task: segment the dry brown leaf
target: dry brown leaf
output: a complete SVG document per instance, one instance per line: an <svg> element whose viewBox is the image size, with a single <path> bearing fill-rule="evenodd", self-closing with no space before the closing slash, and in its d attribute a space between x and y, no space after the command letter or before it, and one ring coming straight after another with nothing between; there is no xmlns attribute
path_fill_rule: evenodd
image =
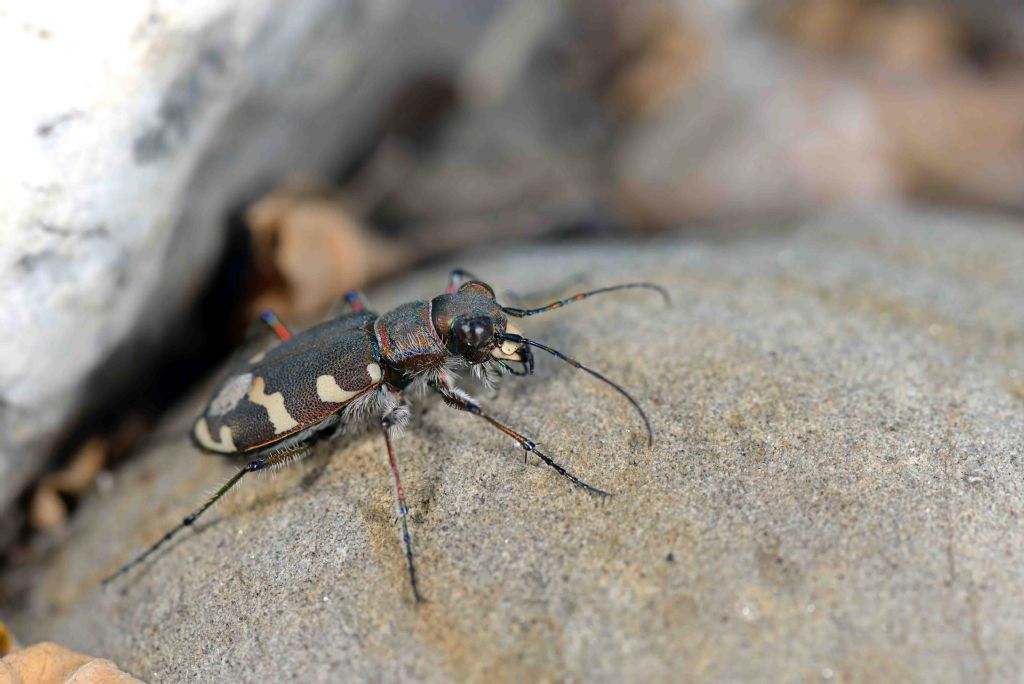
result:
<svg viewBox="0 0 1024 684"><path fill-rule="evenodd" d="M864 0L801 0L784 7L777 23L781 31L797 44L817 51L866 58L886 68L902 72L913 71L942 71L965 57L967 43L965 26L950 9L920 3L908 4L877 4Z"/></svg>
<svg viewBox="0 0 1024 684"><path fill-rule="evenodd" d="M125 684L140 683L140 681L118 669L110 660L97 659L75 652L50 642L43 642L4 656L0 663L0 684Z"/></svg>
<svg viewBox="0 0 1024 684"><path fill-rule="evenodd" d="M64 469L44 476L34 494L29 509L29 522L37 530L51 532L60 530L67 521L67 507L60 494L77 496L90 489L106 463L109 443L101 437L93 437L82 446Z"/></svg>
<svg viewBox="0 0 1024 684"><path fill-rule="evenodd" d="M120 670L112 661L104 659L94 659L80 668L62 684L139 684L140 680Z"/></svg>
<svg viewBox="0 0 1024 684"><path fill-rule="evenodd" d="M0 661L0 683L6 684L4 677L13 684L62 684L78 669L89 661L90 657L68 650L50 642L43 642L9 654Z"/></svg>
<svg viewBox="0 0 1024 684"><path fill-rule="evenodd" d="M907 88L896 82L879 83L873 93L888 135L892 158L910 191L927 196L941 196L1001 206L1021 207L1024 196L1024 72L1015 74L1007 73L983 81L966 73L960 77L928 81L915 88Z"/></svg>
<svg viewBox="0 0 1024 684"><path fill-rule="evenodd" d="M4 656L16 649L18 646L16 639L3 622L0 622L0 657Z"/></svg>
<svg viewBox="0 0 1024 684"><path fill-rule="evenodd" d="M799 44L809 48L825 52L835 52L848 48L853 40L862 21L866 8L865 0L803 0L789 5L783 5L784 9L780 17L779 26L783 33Z"/></svg>
<svg viewBox="0 0 1024 684"><path fill-rule="evenodd" d="M397 246L373 236L352 213L336 191L322 183L308 179L292 179L252 205L246 213L246 220L252 235L260 290L251 305L250 318L254 318L264 309L272 308L286 320L300 324L319 318L349 290L357 290L372 280L397 270L409 262L408 256Z"/></svg>
<svg viewBox="0 0 1024 684"><path fill-rule="evenodd" d="M45 532L51 532L61 529L67 521L67 507L55 489L46 482L46 478L40 483L33 495L29 508L29 522L34 529Z"/></svg>
<svg viewBox="0 0 1024 684"><path fill-rule="evenodd" d="M55 489L63 494L74 495L82 494L92 487L98 474L102 471L107 459L108 445L106 438L94 437L85 442L66 467L47 478Z"/></svg>
<svg viewBox="0 0 1024 684"><path fill-rule="evenodd" d="M860 53L881 63L883 67L901 72L941 71L952 67L962 58L967 42L963 26L951 14L936 7L920 5L890 7L876 7L866 12L858 30L857 42Z"/></svg>
<svg viewBox="0 0 1024 684"><path fill-rule="evenodd" d="M645 20L638 43L631 48L636 55L617 71L610 87L609 98L614 109L625 118L637 118L654 114L688 87L694 85L706 73L704 66L708 38L696 23L679 14L676 8L656 7Z"/></svg>

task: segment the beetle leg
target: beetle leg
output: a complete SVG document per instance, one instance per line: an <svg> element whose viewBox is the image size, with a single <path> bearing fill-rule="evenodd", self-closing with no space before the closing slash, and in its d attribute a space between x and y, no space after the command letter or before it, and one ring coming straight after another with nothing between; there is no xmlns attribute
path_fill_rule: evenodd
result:
<svg viewBox="0 0 1024 684"><path fill-rule="evenodd" d="M528 453L534 453L545 463L551 467L558 473L580 488L603 497L610 494L588 484L575 476L540 450L535 442L522 435L518 432L484 412L478 403L459 390L439 382L434 385L435 389L439 392L446 404L453 408L467 412L483 419L502 432L511 437Z"/></svg>
<svg viewBox="0 0 1024 684"><path fill-rule="evenodd" d="M234 352L227 366L246 365L251 364L251 357L262 350L263 353L273 346L268 344L269 337L268 332L274 333L274 344L291 337L291 330L270 310L265 310L258 319L252 321L247 328L242 342ZM277 331L274 326L275 321L280 327ZM282 332L286 336L282 338Z"/></svg>
<svg viewBox="0 0 1024 684"><path fill-rule="evenodd" d="M360 292L354 291L348 291L344 296L345 301L351 311L356 312L364 311L367 307L364 297Z"/></svg>
<svg viewBox="0 0 1024 684"><path fill-rule="evenodd" d="M286 342L292 337L293 333L273 311L268 309L261 313L260 318L281 341Z"/></svg>
<svg viewBox="0 0 1024 684"><path fill-rule="evenodd" d="M397 506L402 528L402 533L408 567L411 587L415 601L419 603L423 600L418 589L410 534L408 526L408 507L405 500L404 490L401 481L396 457L392 441L392 431L396 428L393 418L394 411L390 411L381 418L381 425L388 452L389 463L391 469Z"/></svg>
<svg viewBox="0 0 1024 684"><path fill-rule="evenodd" d="M450 272L446 290L446 294L452 294L456 292L460 286L466 282L480 280L475 275L461 268L456 268Z"/></svg>
<svg viewBox="0 0 1024 684"><path fill-rule="evenodd" d="M304 447L271 455L265 458L258 458L251 461L234 475L210 498L201 506L183 519L178 525L167 532L163 536L135 558L122 566L115 572L102 580L104 586L144 561L183 529L193 525L198 518L237 484L246 474L286 463L294 459L304 451Z"/></svg>

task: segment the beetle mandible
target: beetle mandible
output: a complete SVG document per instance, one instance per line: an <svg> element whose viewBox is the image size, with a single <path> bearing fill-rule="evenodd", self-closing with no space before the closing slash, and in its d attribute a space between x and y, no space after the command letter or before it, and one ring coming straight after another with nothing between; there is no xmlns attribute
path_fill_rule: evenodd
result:
<svg viewBox="0 0 1024 684"><path fill-rule="evenodd" d="M644 282L622 284L583 292L538 308L523 309L499 305L492 287L459 268L452 273L445 293L430 300L405 303L381 315L370 312L356 292L345 295L351 311L295 335L270 311L261 317L280 339L276 347L254 354L240 349L190 433L196 446L207 452L252 459L202 505L135 558L104 580L104 585L142 562L180 531L189 526L248 474L287 463L305 455L313 444L350 428L376 423L382 431L388 453L412 593L416 602L421 601L408 526L408 512L393 443L394 436L411 418L406 399L409 390L425 385L437 392L448 406L477 416L505 434L579 488L604 498L608 493L579 479L537 447L537 443L485 412L476 400L454 384L454 372L467 366L487 384L500 374L531 375L534 369L532 348L541 349L608 384L630 402L645 423L649 445L654 442L649 420L634 398L608 378L549 346L523 336L510 320L544 313L598 294L637 288L655 290L668 302L668 293L660 286Z"/></svg>

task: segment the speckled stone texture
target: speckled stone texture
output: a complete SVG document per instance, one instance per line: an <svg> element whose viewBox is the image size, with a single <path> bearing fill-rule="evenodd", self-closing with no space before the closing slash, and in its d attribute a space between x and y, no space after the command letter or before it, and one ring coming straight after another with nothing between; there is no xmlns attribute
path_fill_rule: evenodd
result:
<svg viewBox="0 0 1024 684"><path fill-rule="evenodd" d="M650 293L616 294L523 322L526 332L593 365L634 392L651 414L657 443L646 449L638 421L625 402L589 377L546 357L530 380L510 379L488 405L586 480L615 492L606 503L578 491L476 419L426 399L413 427L398 441L425 604L416 608L410 598L382 440L378 434L320 448L314 458L246 486L156 558L104 592L97 582L188 511L234 468L224 459L198 455L186 444L185 431L201 395L170 420L143 456L116 474L117 487L82 506L69 539L8 614L23 639L49 638L111 660L150 681L819 681L1013 681L1024 669L1024 289L1024 225L988 216L887 208L839 214L770 229L703 234L651 243L494 250L458 260L502 288L524 291L584 271L595 285L647 277L668 287L676 301L667 309ZM442 290L445 269L438 267L371 294L379 307Z"/></svg>

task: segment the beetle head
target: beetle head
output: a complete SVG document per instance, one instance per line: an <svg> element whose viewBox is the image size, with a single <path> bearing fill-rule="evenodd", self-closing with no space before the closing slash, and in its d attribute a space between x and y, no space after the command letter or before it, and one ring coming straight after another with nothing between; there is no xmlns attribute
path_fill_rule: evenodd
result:
<svg viewBox="0 0 1024 684"><path fill-rule="evenodd" d="M439 296L433 299L433 323L449 352L463 358L472 364L480 364L492 359L523 361L521 343L498 339L501 334L519 332L508 323L508 318L497 303L492 288L479 280L462 284L456 292Z"/></svg>

